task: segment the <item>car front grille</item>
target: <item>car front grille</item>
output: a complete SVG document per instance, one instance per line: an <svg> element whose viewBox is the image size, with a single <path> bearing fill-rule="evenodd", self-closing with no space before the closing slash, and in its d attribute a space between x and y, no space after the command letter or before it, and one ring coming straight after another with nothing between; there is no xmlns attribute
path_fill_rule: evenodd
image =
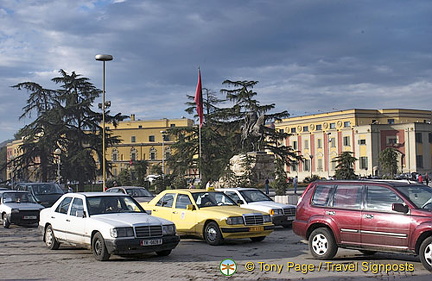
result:
<svg viewBox="0 0 432 281"><path fill-rule="evenodd" d="M284 211L284 215L295 215L296 211L296 208L284 208L283 211Z"/></svg>
<svg viewBox="0 0 432 281"><path fill-rule="evenodd" d="M136 237L139 238L155 237L159 237L162 236L162 226L140 226L135 228Z"/></svg>
<svg viewBox="0 0 432 281"><path fill-rule="evenodd" d="M245 225L260 225L264 223L263 215L261 214L247 214L243 215L245 223Z"/></svg>

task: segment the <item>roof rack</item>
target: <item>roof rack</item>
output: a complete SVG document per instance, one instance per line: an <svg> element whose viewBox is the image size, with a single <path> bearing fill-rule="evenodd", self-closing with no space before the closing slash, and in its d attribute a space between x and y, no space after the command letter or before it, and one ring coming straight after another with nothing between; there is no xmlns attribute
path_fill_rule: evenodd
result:
<svg viewBox="0 0 432 281"><path fill-rule="evenodd" d="M393 182L398 183L405 182L409 184L414 184L419 182L407 179L398 179L400 180L396 179L370 179L366 178L361 180L368 181L372 181L389 182Z"/></svg>

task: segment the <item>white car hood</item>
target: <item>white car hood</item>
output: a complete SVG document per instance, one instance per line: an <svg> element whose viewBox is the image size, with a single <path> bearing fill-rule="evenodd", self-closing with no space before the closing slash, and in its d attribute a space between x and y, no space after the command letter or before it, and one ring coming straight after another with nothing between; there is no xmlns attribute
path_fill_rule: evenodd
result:
<svg viewBox="0 0 432 281"><path fill-rule="evenodd" d="M39 204L35 203L5 203L4 205L12 209L18 209L22 211L27 210L40 210L45 208L45 207Z"/></svg>
<svg viewBox="0 0 432 281"><path fill-rule="evenodd" d="M296 208L296 206L292 205L284 204L272 201L260 201L258 202L254 202L246 204L242 204L241 207L248 208L265 211L267 212L272 209L294 208Z"/></svg>
<svg viewBox="0 0 432 281"><path fill-rule="evenodd" d="M167 224L174 224L167 220L142 213L115 213L113 214L107 214L95 215L91 216L92 219L112 225L121 226L121 225L134 226L158 225Z"/></svg>

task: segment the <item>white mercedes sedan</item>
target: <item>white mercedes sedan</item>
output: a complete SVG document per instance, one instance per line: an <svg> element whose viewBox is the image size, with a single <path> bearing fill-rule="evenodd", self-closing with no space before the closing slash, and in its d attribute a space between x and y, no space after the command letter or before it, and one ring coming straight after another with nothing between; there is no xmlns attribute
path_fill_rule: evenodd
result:
<svg viewBox="0 0 432 281"><path fill-rule="evenodd" d="M43 240L48 248L53 250L58 249L61 244L81 246L91 249L96 260L103 261L108 260L112 254L123 256L134 256L146 253L153 252L161 256L167 256L178 244L180 239L176 232L175 224L170 221L149 215L131 196L122 194L101 192L86 192L82 193L68 193L63 195L52 207L44 209L40 212L39 228L42 233Z"/></svg>

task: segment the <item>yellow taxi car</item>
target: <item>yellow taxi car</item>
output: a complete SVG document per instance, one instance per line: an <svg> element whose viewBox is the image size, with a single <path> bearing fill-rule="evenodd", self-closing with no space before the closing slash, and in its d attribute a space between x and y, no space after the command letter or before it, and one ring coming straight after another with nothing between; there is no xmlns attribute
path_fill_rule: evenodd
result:
<svg viewBox="0 0 432 281"><path fill-rule="evenodd" d="M209 245L219 245L227 238L250 238L252 241L257 242L264 240L266 236L273 232L274 228L269 214L239 207L235 202L222 192L212 191L208 191L204 189L181 189L177 190L166 190L162 192L149 202L140 204L154 216L170 220L175 223L177 231L180 235L184 235L197 236L204 239Z"/></svg>

